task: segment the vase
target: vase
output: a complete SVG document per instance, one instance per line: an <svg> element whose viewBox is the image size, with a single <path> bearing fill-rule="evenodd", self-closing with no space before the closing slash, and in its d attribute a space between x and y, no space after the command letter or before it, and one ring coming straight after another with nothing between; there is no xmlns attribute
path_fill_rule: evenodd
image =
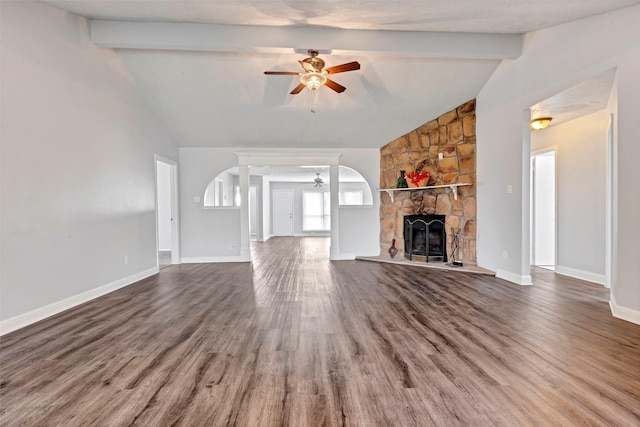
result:
<svg viewBox="0 0 640 427"><path fill-rule="evenodd" d="M395 244L396 240L394 239L393 238L391 246L388 251L389 254L391 258L394 258L398 251L398 250L395 246Z"/></svg>
<svg viewBox="0 0 640 427"><path fill-rule="evenodd" d="M404 170L400 170L400 176L397 180L397 187L395 188L408 188L407 180L406 180L405 176L405 172Z"/></svg>

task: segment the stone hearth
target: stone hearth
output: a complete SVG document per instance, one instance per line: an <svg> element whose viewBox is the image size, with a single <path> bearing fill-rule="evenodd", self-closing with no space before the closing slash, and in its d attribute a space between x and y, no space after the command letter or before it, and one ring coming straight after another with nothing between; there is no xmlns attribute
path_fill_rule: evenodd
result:
<svg viewBox="0 0 640 427"><path fill-rule="evenodd" d="M475 127L475 100L471 100L389 143L381 148L380 169L380 188L395 188L400 169L405 170L407 174L416 170L429 171L430 179L427 185L437 185L455 183L469 183L473 185L458 187L458 196L456 200L450 188L443 188L395 192L393 204L387 192L381 192L380 220L381 224L380 245L382 254L386 255L393 239L396 239L396 248L403 248L403 221L405 215L420 214L435 214L446 215L447 251L448 255L451 247L451 229L460 230L459 245L463 264L476 265L476 178L475 155L476 144Z"/></svg>

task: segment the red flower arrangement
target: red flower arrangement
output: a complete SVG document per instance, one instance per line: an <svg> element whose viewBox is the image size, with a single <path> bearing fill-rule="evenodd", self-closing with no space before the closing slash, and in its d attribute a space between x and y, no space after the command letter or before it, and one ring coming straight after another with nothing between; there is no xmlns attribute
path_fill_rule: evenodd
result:
<svg viewBox="0 0 640 427"><path fill-rule="evenodd" d="M430 176L429 172L423 171L420 172L414 171L407 174L407 178L410 180L413 185L418 186L418 185L421 181L425 179L428 181L428 180Z"/></svg>

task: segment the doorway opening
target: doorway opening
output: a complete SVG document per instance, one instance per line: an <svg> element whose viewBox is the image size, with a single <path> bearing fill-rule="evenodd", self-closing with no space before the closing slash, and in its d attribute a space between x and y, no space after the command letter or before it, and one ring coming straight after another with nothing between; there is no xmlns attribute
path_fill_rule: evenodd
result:
<svg viewBox="0 0 640 427"><path fill-rule="evenodd" d="M531 221L530 227L531 245L530 255L531 259L531 265L548 269L555 270L556 260L556 151L554 147L550 150L531 154L530 177L530 194L531 200L530 207L531 211L530 215Z"/></svg>
<svg viewBox="0 0 640 427"><path fill-rule="evenodd" d="M155 158L156 180L156 244L158 260L158 268L161 269L171 265L180 263L178 217L177 219L178 207L177 184L177 164L174 162L156 155Z"/></svg>

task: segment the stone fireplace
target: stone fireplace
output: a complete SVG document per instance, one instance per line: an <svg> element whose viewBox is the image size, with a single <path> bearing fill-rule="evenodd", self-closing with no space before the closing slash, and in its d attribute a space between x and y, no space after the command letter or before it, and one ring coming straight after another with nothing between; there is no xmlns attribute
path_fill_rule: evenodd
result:
<svg viewBox="0 0 640 427"><path fill-rule="evenodd" d="M439 257L445 262L447 261L446 240L445 219L445 215L404 215L404 230L403 234L404 242L404 254L405 258L411 260L429 262L429 257Z"/></svg>
<svg viewBox="0 0 640 427"><path fill-rule="evenodd" d="M467 265L476 265L476 178L475 155L476 144L475 127L475 100L471 100L389 143L380 149L380 189L395 189L400 170L404 170L407 175L413 171L429 171L430 177L427 186L445 185L454 183L471 185L457 187L457 195L448 187L442 187L392 192L393 196L381 191L380 222L380 242L381 254L385 255L395 238L397 249L405 248L404 217L412 215L444 215L445 253L443 257L449 258L452 241L452 232L458 235L459 250L455 258Z"/></svg>

